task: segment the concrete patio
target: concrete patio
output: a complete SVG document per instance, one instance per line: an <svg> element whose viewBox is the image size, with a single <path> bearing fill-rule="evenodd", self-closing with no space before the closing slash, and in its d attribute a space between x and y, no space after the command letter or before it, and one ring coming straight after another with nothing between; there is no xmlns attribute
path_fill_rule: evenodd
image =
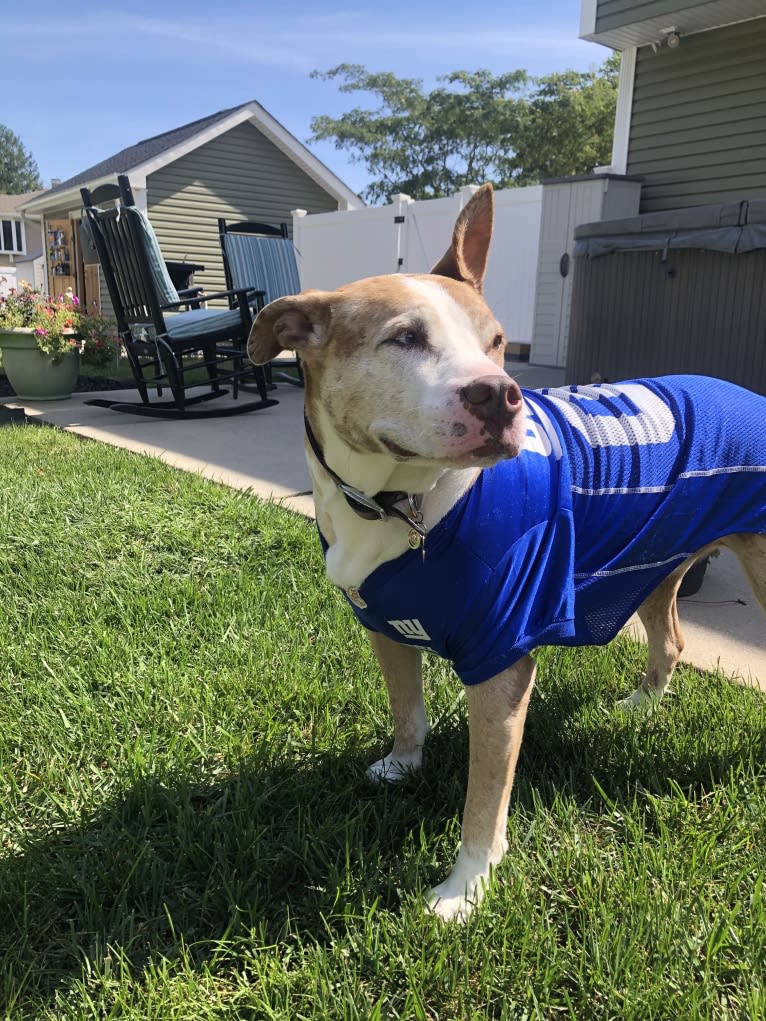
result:
<svg viewBox="0 0 766 1021"><path fill-rule="evenodd" d="M78 394L65 401L20 403L9 398L3 403L10 408L23 407L28 417L103 442L156 457L176 467L275 502L291 510L313 516L311 485L303 454L303 391L283 384L274 395L280 404L267 410L231 417L184 421L167 421L125 414L87 405L86 400L100 397L114 400L115 392ZM725 550L709 567L700 593L678 601L687 644L683 659L705 670L719 670L766 689L766 624L735 558ZM563 371L509 362L508 369L523 386L554 386L563 383ZM138 395L126 390L119 397L136 401ZM628 626L641 635L641 626L635 618Z"/></svg>

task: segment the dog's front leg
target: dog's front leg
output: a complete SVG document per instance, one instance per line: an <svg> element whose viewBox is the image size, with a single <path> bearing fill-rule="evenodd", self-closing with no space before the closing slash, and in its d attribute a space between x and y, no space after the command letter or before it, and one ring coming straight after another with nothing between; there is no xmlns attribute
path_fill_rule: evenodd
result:
<svg viewBox="0 0 766 1021"><path fill-rule="evenodd" d="M422 654L418 648L397 643L378 633L367 631L386 684L394 725L394 744L391 752L370 766L367 771L368 777L373 780L398 781L408 772L421 767L423 745L429 729L423 697Z"/></svg>
<svg viewBox="0 0 766 1021"><path fill-rule="evenodd" d="M429 892L428 899L431 909L444 919L466 918L482 898L491 868L499 863L507 848L507 813L516 765L522 738L528 703L535 677L535 664L530 656L526 656L512 667L483 683L466 687L469 723L469 768L468 787L463 819L461 846L453 869L446 881Z"/></svg>

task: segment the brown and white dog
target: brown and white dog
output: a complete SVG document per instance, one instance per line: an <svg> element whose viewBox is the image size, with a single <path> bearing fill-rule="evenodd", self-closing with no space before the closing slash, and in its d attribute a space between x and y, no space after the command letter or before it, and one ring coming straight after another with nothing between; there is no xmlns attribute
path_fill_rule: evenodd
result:
<svg viewBox="0 0 766 1021"><path fill-rule="evenodd" d="M326 568L330 580L356 602L361 585L376 569L418 545L470 489L483 469L518 455L525 438L525 410L521 390L503 369L505 342L501 326L481 296L493 226L493 193L487 184L477 191L457 220L450 249L429 275L394 275L362 280L329 293L309 291L273 302L260 313L249 337L248 354L257 365L270 361L284 348L299 351L306 379L307 458L313 482L318 526L326 543ZM444 919L465 917L481 899L491 870L506 852L507 809L536 667L530 655L488 679L466 687L469 723L470 762L460 850L450 876L427 895L432 909ZM424 705L420 649L368 631L387 686L394 723L393 750L369 768L371 778L394 780L419 767L429 726ZM648 670L627 705L661 697L684 646L676 611L676 591L694 557L680 565L638 609L648 635ZM766 609L766 536L740 533L722 539L741 559L760 603Z"/></svg>

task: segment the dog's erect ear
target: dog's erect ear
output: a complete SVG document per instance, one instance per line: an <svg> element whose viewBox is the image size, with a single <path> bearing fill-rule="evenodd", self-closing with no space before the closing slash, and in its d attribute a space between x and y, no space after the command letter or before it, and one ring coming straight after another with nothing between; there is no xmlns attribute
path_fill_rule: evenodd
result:
<svg viewBox="0 0 766 1021"><path fill-rule="evenodd" d="M307 291L297 295L282 297L266 305L255 319L248 338L247 353L252 362L259 365L269 362L283 350L305 351L307 347L322 344L326 338L330 311L330 293L318 291Z"/></svg>
<svg viewBox="0 0 766 1021"><path fill-rule="evenodd" d="M482 292L493 228L494 206L493 188L489 182L479 188L461 212L455 224L451 246L442 258L430 272L469 283L480 293Z"/></svg>

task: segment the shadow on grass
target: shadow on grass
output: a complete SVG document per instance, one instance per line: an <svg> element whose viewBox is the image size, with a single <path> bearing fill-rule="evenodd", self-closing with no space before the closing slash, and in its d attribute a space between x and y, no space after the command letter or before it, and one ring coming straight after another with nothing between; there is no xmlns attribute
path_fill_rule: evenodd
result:
<svg viewBox="0 0 766 1021"><path fill-rule="evenodd" d="M363 917L375 901L380 909L399 910L403 895L424 888L443 877L454 852L467 771L467 733L463 717L447 718L430 739L424 771L398 787L374 787L362 779L370 749L313 755L263 750L236 769L198 776L141 777L97 813L35 839L0 863L3 908L0 912L0 987L17 1005L43 1003L92 969L100 974L111 953L136 977L159 956L173 962L184 952L199 964L214 955L222 944L246 939L267 947L294 936L323 944ZM667 792L669 777L692 793L766 756L766 731L762 709L749 715L744 728L721 726L721 718L738 718L737 699L759 698L752 693L718 694L711 707L717 714L716 741L705 741L693 717L684 721L673 706L665 715L632 723L604 708L603 692L584 704L563 687L542 693L532 705L514 802L521 811L563 797L599 812L594 777L610 797L628 801L638 788ZM587 714L601 714L595 726Z"/></svg>
<svg viewBox="0 0 766 1021"><path fill-rule="evenodd" d="M125 793L91 816L28 841L22 850L0 861L0 1014L10 1006L2 998L11 996L17 1005L42 1002L85 974L89 964L98 973L110 954L137 976L154 958L177 959L182 949L200 962L215 952L217 944L245 937L270 946L294 932L320 943L331 938L332 926L377 902L384 908L398 909L401 893L429 881L411 873L421 867L419 857L404 850L412 830L439 831L460 808L463 777L441 778L450 790L437 804L429 781L413 778L395 790L371 785L363 779L368 758L357 752L270 761L260 755L214 780L183 776L138 778Z"/></svg>

